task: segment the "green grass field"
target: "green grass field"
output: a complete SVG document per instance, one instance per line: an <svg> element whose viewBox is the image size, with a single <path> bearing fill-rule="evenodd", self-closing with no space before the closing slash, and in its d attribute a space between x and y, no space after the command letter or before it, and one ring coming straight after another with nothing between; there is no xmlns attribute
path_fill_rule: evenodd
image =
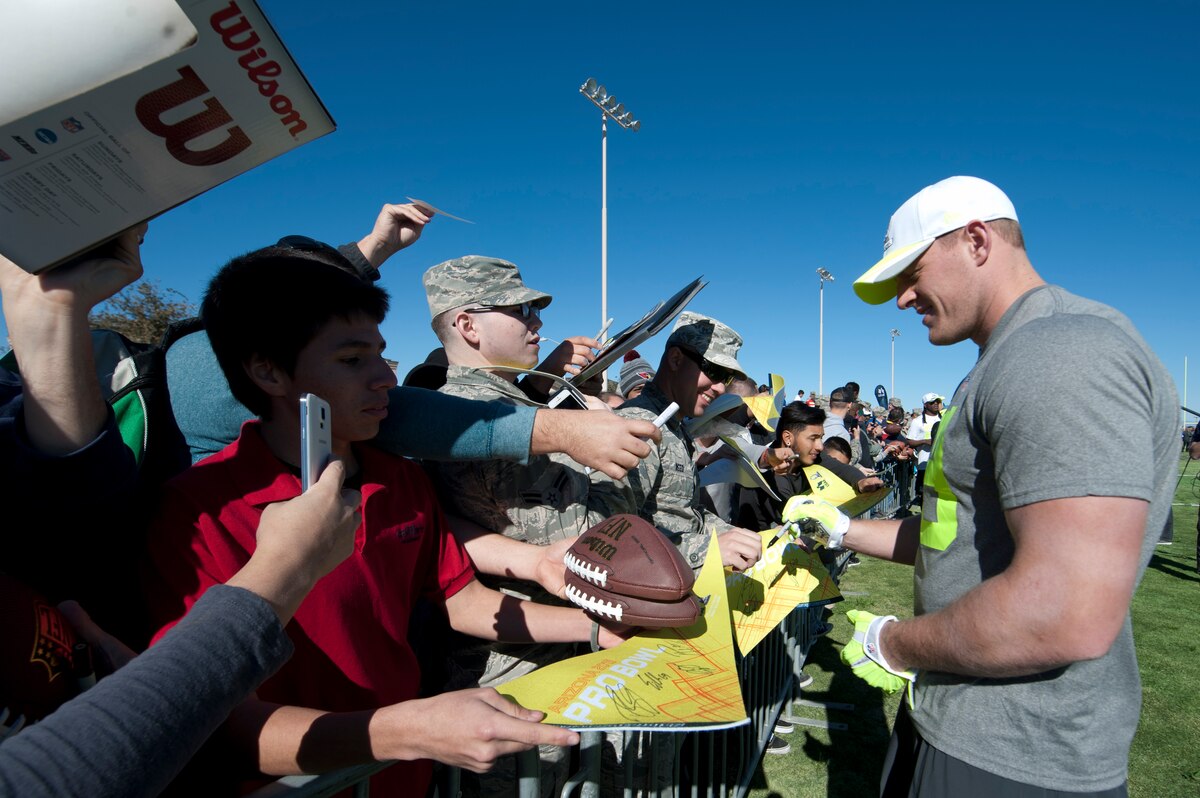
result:
<svg viewBox="0 0 1200 798"><path fill-rule="evenodd" d="M1200 795L1200 626L1200 577L1196 573L1196 505L1200 503L1200 462L1192 462L1176 491L1173 546L1158 546L1132 603L1133 623L1143 687L1143 707L1130 758L1130 795L1136 798L1168 798ZM879 774L899 696L887 697L854 677L838 658L842 644L853 632L844 612L855 607L882 614L910 615L912 603L912 568L864 558L861 566L848 570L840 584L847 599L835 606L834 630L818 642L805 669L815 680L805 694L806 700L855 704L854 712L796 706L793 715L849 724L845 732L800 726L789 737L793 750L784 756L766 755L749 792L755 798L860 798L877 794Z"/></svg>

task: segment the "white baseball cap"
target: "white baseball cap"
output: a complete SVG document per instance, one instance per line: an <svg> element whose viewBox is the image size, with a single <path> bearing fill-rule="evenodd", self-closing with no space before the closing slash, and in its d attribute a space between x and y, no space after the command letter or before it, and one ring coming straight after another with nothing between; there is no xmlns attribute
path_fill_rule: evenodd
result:
<svg viewBox="0 0 1200 798"><path fill-rule="evenodd" d="M897 295L896 277L925 252L936 238L964 226L973 220L990 221L998 219L1018 220L1013 204L999 188L984 179L967 176L955 176L926 187L905 202L891 217L885 238L883 258L855 281L854 290L861 299L870 304L883 304Z"/></svg>

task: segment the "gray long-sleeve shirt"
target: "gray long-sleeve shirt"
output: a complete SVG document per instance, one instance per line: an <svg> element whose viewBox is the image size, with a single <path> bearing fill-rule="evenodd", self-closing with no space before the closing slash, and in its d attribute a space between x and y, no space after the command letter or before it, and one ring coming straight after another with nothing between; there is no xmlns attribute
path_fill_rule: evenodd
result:
<svg viewBox="0 0 1200 798"><path fill-rule="evenodd" d="M86 797L157 795L234 708L289 658L294 648L267 602L247 590L222 585L211 588L176 627L157 645L35 725L0 744L0 795L26 798L75 796Z"/></svg>

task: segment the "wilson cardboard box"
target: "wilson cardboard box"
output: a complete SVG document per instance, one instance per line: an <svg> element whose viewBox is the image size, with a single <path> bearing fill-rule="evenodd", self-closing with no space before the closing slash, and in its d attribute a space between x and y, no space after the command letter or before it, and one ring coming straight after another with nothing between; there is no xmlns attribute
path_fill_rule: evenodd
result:
<svg viewBox="0 0 1200 798"><path fill-rule="evenodd" d="M65 262L122 232L258 165L335 130L333 120L253 0L87 0L83 2L8 0L0 8L0 29L5 31L5 47L0 49L0 74L5 75L5 89L0 95L0 252L34 274Z"/></svg>

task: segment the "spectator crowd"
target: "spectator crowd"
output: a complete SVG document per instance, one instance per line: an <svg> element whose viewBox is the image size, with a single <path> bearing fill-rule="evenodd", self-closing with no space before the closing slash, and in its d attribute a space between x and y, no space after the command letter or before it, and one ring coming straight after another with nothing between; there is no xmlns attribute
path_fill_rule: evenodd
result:
<svg viewBox="0 0 1200 798"><path fill-rule="evenodd" d="M656 362L629 350L614 382L585 381L586 409L550 409L560 375L578 375L607 343L579 334L546 350L539 332L554 300L506 259L468 255L431 266L422 275L431 329L441 345L400 384L379 329L390 308L381 271L392 256L420 240L435 211L413 203L385 206L363 239L337 247L296 235L233 258L211 277L200 311L202 327L175 341L163 357L173 419L192 465L178 473L151 473L134 459L97 382L87 314L141 275L142 225L71 265L37 276L0 256L0 290L18 370L0 373L0 471L9 516L0 546L10 591L31 591L58 666L80 689L45 706L17 706L14 685L6 686L8 739L0 746L0 793L19 795L155 794L171 785L246 790L281 775L396 760L371 780L379 795L425 795L437 762L462 768L464 795L515 795L514 753L538 746L543 795L559 794L569 774L567 750L579 736L505 700L494 688L550 663L623 642L637 630L596 620L564 598L564 553L577 535L616 513L638 514L658 528L698 572L714 536L723 566L735 572L753 567L763 555L764 531L803 519L815 533L800 543L913 562L918 546L933 552L930 524L946 531L950 467L939 452L954 414L933 390L910 409L894 396L882 407L862 398L858 382L779 402L740 365L743 336L716 317L680 312ZM1106 641L1024 661L921 658L918 642L902 646L895 617L864 621L857 674L886 689L938 690L939 701L979 701L970 680L1007 680L1108 658L1129 603L1099 601L1117 621ZM968 212L962 223L928 239L922 264L952 246L1011 255L1015 275L1037 290L1004 226L1016 212L983 217ZM831 475L859 494L896 490L903 499L891 521L852 522L812 497L814 474ZM329 401L332 458L311 490L301 491L300 399L310 393ZM865 284L887 283L903 308L919 277L875 267ZM910 726L938 741L955 732L930 720L938 710L917 701ZM985 548L984 577L1008 573L1012 542ZM1129 591L1141 569L1137 534L1124 552ZM1121 765L1080 783L1106 796ZM1119 505L1133 529L1157 524L1158 497L1152 519ZM641 752L613 751L604 760L610 771ZM940 591L918 615L952 604ZM1056 790L1064 786L1035 767L1035 780ZM1049 700L1023 683L1020 701ZM955 404L976 401L965 383ZM97 684L78 676L93 661ZM922 681L940 671L967 676ZM1089 741L1088 753L1112 753Z"/></svg>

